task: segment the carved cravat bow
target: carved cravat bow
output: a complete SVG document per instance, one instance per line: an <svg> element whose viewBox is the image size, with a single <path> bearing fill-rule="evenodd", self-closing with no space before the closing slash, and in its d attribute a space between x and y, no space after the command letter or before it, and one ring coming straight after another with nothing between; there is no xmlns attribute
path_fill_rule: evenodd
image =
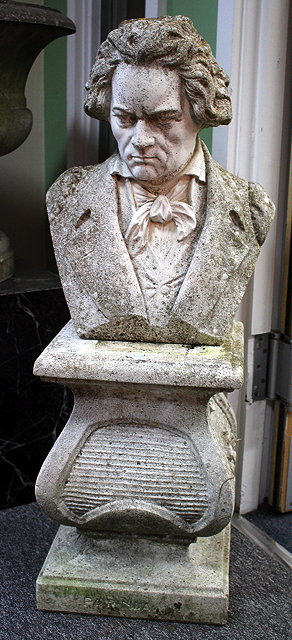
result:
<svg viewBox="0 0 292 640"><path fill-rule="evenodd" d="M151 221L163 224L173 220L177 228L177 240L180 241L189 235L196 227L196 218L193 207L178 199L186 195L186 182L181 180L167 193L167 197L163 195L157 196L149 192L137 183L133 183L133 191L138 208L134 213L131 221L125 236L131 249L131 253L137 254L147 243L149 236L149 226Z"/></svg>

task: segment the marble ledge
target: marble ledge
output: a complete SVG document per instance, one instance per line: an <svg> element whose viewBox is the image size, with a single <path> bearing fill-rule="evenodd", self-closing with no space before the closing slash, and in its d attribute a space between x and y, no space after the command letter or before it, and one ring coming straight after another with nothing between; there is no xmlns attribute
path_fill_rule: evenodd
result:
<svg viewBox="0 0 292 640"><path fill-rule="evenodd" d="M78 337L70 321L36 360L33 373L45 380L64 383L91 382L112 382L208 388L215 388L227 391L240 388L243 380L243 328L241 323L235 321L229 340L221 346L192 346L175 344L138 343L111 341L85 340Z"/></svg>

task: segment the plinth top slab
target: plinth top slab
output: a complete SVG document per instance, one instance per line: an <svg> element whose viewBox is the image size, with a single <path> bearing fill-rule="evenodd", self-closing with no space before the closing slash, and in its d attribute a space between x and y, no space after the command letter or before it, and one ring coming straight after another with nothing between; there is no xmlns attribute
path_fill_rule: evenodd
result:
<svg viewBox="0 0 292 640"><path fill-rule="evenodd" d="M70 321L44 351L35 362L34 374L51 381L70 382L110 382L214 388L230 390L240 388L243 378L243 331L241 323L234 323L228 340L220 346L199 346L175 344L139 343L112 341L82 340L78 337Z"/></svg>

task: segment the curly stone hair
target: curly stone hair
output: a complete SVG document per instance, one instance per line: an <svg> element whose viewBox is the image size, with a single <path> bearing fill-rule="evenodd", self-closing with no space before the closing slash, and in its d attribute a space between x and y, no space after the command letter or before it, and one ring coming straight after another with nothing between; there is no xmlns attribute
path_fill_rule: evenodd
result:
<svg viewBox="0 0 292 640"><path fill-rule="evenodd" d="M232 117L231 102L228 92L229 78L222 68L218 64L212 53L210 46L197 32L190 19L180 15L173 17L128 20L121 23L118 28L111 32L98 49L97 56L91 72L89 81L86 85L87 97L84 107L86 113L95 118L108 121L111 97L111 82L115 70L120 63L143 66L148 65L159 66L175 70L181 78L189 101L191 106L193 119L202 128L230 123Z"/></svg>

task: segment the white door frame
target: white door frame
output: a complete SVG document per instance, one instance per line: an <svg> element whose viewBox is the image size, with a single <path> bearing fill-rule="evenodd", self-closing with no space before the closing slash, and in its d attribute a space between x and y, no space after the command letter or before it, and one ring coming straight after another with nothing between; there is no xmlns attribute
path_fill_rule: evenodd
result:
<svg viewBox="0 0 292 640"><path fill-rule="evenodd" d="M218 0L217 59L230 75L233 101L233 121L229 127L221 127L213 132L213 157L233 173L246 179L259 182L277 204L279 197L279 184L287 35L289 0ZM236 411L239 425L239 437L237 477L237 507L241 514L257 508L260 494L261 472L265 433L265 422L268 414L265 401L253 402L251 396L253 361L253 336L271 330L277 223L275 223L269 234L256 267L254 276L242 303L238 315L245 325L246 357L246 380L245 389L232 395L231 401ZM87 164L95 161L98 144L98 123L83 113L83 97L79 86L84 86L98 43L98 20L100 8L100 0L68 0L68 15L77 25L77 35L68 38L68 71L67 94L68 132L68 164ZM166 0L146 0L146 17L154 17L165 13Z"/></svg>
<svg viewBox="0 0 292 640"><path fill-rule="evenodd" d="M229 64L233 102L233 123L223 133L214 131L213 144L213 155L233 173L249 180L259 182L277 205L279 200L279 187L285 79L289 0L219 0L218 13L217 58L224 68ZM239 437L237 477L237 507L240 513L246 513L258 507L261 488L262 466L269 463L263 459L265 439L269 437L270 410L265 401L253 402L251 392L252 384L254 335L271 331L276 255L277 218L266 241L257 264L254 275L239 311L238 318L244 321L246 346L246 379L245 390L233 395L232 401L236 409L239 425ZM226 37L226 27L229 31L232 23L232 40Z"/></svg>
<svg viewBox="0 0 292 640"><path fill-rule="evenodd" d="M83 107L85 96L85 87L100 41L100 0L67 0L67 15L76 24L76 33L67 39L67 132L68 136L67 159L68 166L93 164L97 162L99 135L99 122L85 114Z"/></svg>

